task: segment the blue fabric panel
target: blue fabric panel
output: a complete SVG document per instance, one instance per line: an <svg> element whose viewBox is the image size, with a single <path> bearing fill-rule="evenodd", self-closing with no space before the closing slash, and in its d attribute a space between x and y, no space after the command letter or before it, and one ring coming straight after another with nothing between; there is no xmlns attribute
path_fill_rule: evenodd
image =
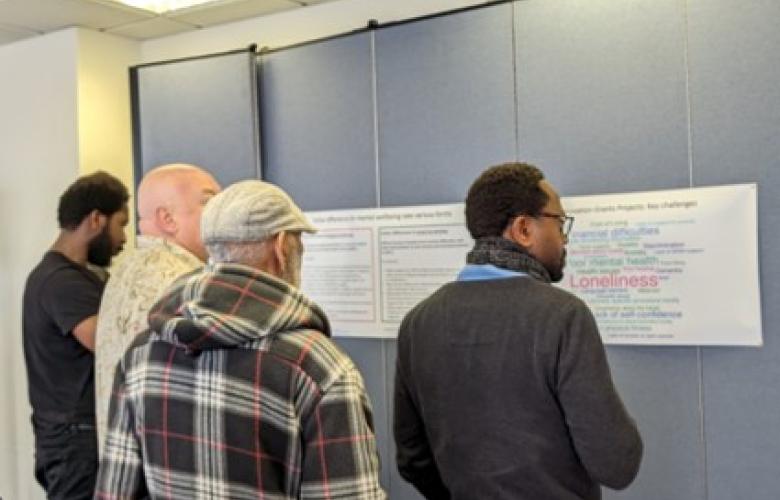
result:
<svg viewBox="0 0 780 500"><path fill-rule="evenodd" d="M780 313L777 306L780 302L780 265L774 255L780 245L780 73L778 58L780 52L780 3L768 0L752 0L736 3L719 0L691 0L689 4L689 26L694 165L693 176L696 185L758 182L759 245L763 314L763 336L765 345L761 348L703 348L705 435L707 446L707 476L710 500L730 500L736 498L763 500L776 499L780 494L780 475L776 472L780 452L780 434L777 430L780 411ZM730 293L728 283L718 283L708 293ZM729 227L713 228L728 237Z"/></svg>
<svg viewBox="0 0 780 500"><path fill-rule="evenodd" d="M518 118L519 122L519 157L544 168L552 182L568 195L617 192L685 187L689 185L687 149L687 123L684 13L679 0L643 0L624 2L563 0L554 2L516 2Z"/></svg>
<svg viewBox="0 0 780 500"><path fill-rule="evenodd" d="M485 166L514 159L515 143L514 131L511 5L506 4L450 16L430 19L380 30L376 35L376 54L379 119L381 198L383 206L453 202L463 201L469 183Z"/></svg>
<svg viewBox="0 0 780 500"><path fill-rule="evenodd" d="M520 158L538 165L563 195L574 195L686 187L689 183L684 14L681 3L675 0L644 0L628 2L581 2L566 0L555 2L515 2L519 143ZM627 490L619 493L604 489L604 499L676 499L695 500L704 499L704 454L701 436L698 353L697 348L610 347L608 351L614 378L631 413L636 417L646 445L644 459L638 478Z"/></svg>
<svg viewBox="0 0 780 500"><path fill-rule="evenodd" d="M338 345L348 354L362 374L373 408L375 429L380 456L381 466L381 482L386 491L390 486L390 469L395 466L395 462L390 453L390 419L392 414L391 409L387 404L387 398L388 374L392 374L392 369L384 364L386 360L384 341L371 339L335 338Z"/></svg>
<svg viewBox="0 0 780 500"><path fill-rule="evenodd" d="M691 500L705 500L703 450L701 437L697 348L607 346L607 354L613 378L624 403L637 421L644 444L644 454L638 478L625 490L618 492L602 487L604 500L630 499L635 500L662 499Z"/></svg>
<svg viewBox="0 0 780 500"><path fill-rule="evenodd" d="M391 459L390 482L391 500L422 500L424 497L418 493L412 485L404 480L399 474L395 460L395 455L396 451L392 434L393 396L394 386L395 370L397 355L397 340L386 340L386 365L388 370L387 377L388 382L387 405L389 411L390 421L389 455Z"/></svg>
<svg viewBox="0 0 780 500"><path fill-rule="evenodd" d="M367 33L284 50L261 57L261 111L264 142L264 178L284 187L304 210L370 207L377 206L374 148L374 129L370 39Z"/></svg>
<svg viewBox="0 0 780 500"><path fill-rule="evenodd" d="M256 129L254 55L246 52L141 67L137 69L142 161L144 172L160 164L174 162L184 162L199 165L212 172L223 187L238 180L257 177L258 140Z"/></svg>

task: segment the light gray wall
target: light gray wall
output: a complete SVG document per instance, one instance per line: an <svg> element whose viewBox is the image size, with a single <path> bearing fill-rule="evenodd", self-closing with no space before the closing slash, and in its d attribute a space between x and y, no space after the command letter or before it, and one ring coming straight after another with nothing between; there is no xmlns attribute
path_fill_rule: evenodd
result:
<svg viewBox="0 0 780 500"><path fill-rule="evenodd" d="M778 499L780 477L775 467L780 456L780 345L777 341L780 319L774 306L780 298L780 266L769 255L780 242L780 84L780 69L776 63L780 47L780 3L772 0L638 0L624 1L526 0L385 28L274 52L260 57L261 122L263 127L265 178L283 186L307 209L350 208L461 201L470 183L482 169L497 162L519 159L539 164L564 196L748 182L758 182L764 348L608 347L614 378L646 441L645 459L637 481L624 492L605 491L605 499L680 500ZM395 340L337 339L362 370L373 401L383 466L382 480L394 500L419 498L395 471L390 430ZM731 292L716 279L702 285L703 293ZM728 237L730 228L713 228Z"/></svg>

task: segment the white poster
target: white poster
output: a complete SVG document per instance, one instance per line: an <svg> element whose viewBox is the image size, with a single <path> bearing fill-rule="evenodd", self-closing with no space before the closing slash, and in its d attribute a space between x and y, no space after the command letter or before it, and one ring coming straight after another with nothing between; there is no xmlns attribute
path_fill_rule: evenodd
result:
<svg viewBox="0 0 780 500"><path fill-rule="evenodd" d="M409 310L443 284L454 279L465 262L465 257L473 243L465 226L462 204L399 208L348 210L306 213L311 221L320 230L315 235L304 235L303 291L323 308L330 320L335 335L365 337L395 337L401 320Z"/></svg>
<svg viewBox="0 0 780 500"><path fill-rule="evenodd" d="M689 345L762 345L758 271L756 185L737 185L716 187L565 198L564 207L575 220L568 247L567 267L562 285L583 299L592 309L605 342L618 344Z"/></svg>
<svg viewBox="0 0 780 500"><path fill-rule="evenodd" d="M581 297L592 308L605 343L660 345L761 345L755 185L732 186L565 198L562 205L575 220L568 247L567 265L561 286ZM331 321L335 336L395 337L402 317L416 304L458 274L473 243L465 227L462 204L311 212L307 214L320 233L304 236L303 291L323 307Z"/></svg>

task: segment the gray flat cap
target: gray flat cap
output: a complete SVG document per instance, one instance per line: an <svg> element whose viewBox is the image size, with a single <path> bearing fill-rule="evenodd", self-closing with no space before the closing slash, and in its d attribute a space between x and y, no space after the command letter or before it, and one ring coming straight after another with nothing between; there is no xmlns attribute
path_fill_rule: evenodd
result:
<svg viewBox="0 0 780 500"><path fill-rule="evenodd" d="M285 192L273 184L258 180L247 180L233 184L212 198L203 210L201 221L201 236L204 244L220 242L242 242L261 241L282 231L316 232L316 228L309 222L301 210Z"/></svg>

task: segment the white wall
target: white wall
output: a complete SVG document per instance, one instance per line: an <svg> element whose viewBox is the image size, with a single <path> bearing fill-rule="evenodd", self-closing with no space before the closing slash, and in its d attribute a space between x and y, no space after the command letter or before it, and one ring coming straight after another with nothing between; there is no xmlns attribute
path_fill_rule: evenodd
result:
<svg viewBox="0 0 780 500"><path fill-rule="evenodd" d="M132 186L132 150L129 92L127 67L137 62L139 51L137 42L82 29L68 29L0 47L0 67L3 71L0 81L0 228L0 318L4 318L0 364L8 370L0 379L0 472L0 498L11 499L43 498L43 493L33 479L33 440L29 418L26 377L21 340L21 300L26 276L57 235L56 210L60 194L78 175L100 169L110 171Z"/></svg>
<svg viewBox="0 0 780 500"><path fill-rule="evenodd" d="M78 29L78 77L77 93L79 173L84 174L103 169L115 175L130 189L133 185L132 128L129 77L129 67L138 63L141 50L137 41L84 29ZM135 230L134 203L130 202L130 223L126 230L128 238L127 248L133 247Z"/></svg>
<svg viewBox="0 0 780 500"><path fill-rule="evenodd" d="M3 347L0 351L0 364L6 371L0 379L0 464L0 497L8 499L42 498L42 492L32 481L33 440L29 420L26 379L21 340L21 299L26 276L56 236L56 209L59 194L77 176L78 164L76 121L77 83L76 70L77 35L74 29L0 46L0 67L4 69L0 82L0 206L0 273L1 285L0 314L4 325L0 332Z"/></svg>

